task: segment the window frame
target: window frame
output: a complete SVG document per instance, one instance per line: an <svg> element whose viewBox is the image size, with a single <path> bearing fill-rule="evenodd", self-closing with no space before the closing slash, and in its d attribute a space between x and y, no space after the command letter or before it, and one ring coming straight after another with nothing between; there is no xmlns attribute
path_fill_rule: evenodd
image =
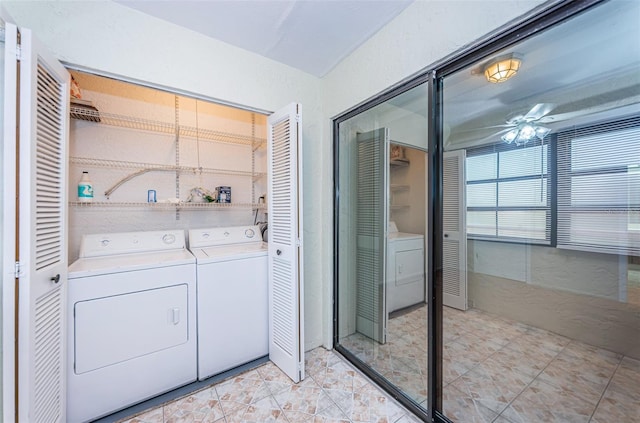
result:
<svg viewBox="0 0 640 423"><path fill-rule="evenodd" d="M467 149L466 161L471 157L496 154L496 178L467 181L465 186L495 183L496 191L495 206L466 206L467 217L467 239L494 242L535 245L555 247L556 236L556 186L557 179L556 166L556 134L546 136L543 141L536 139L524 146L517 146L513 144L499 143ZM540 147L547 146L547 150L545 159L547 167L544 177L546 178L547 206L498 206L500 183L530 180L539 180L540 175L530 175L506 177L499 177L501 153L526 148ZM525 237L511 237L498 235L499 228L498 215L500 211L546 211L545 239ZM468 215L469 211L481 211L495 212L495 236L469 233Z"/></svg>

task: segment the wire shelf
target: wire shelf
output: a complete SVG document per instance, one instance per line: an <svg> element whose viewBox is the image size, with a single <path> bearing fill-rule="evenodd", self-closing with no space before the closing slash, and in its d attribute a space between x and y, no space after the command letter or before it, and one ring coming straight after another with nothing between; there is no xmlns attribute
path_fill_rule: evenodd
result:
<svg viewBox="0 0 640 423"><path fill-rule="evenodd" d="M244 176L256 178L264 177L265 173L253 173L250 171L244 171L227 169L201 168L190 166L181 166L147 163L98 159L78 157L69 157L70 163L78 165L114 169L144 169L152 171L178 171L182 173L203 174L213 174L233 176Z"/></svg>
<svg viewBox="0 0 640 423"><path fill-rule="evenodd" d="M103 112L81 107L70 105L70 114L71 118L81 120L92 121L98 123L130 129L142 130L174 135L176 132L176 124L170 123ZM242 135L187 126L179 126L179 135L194 138L204 141L232 144L251 145L256 149L267 142L265 138L255 138L249 135Z"/></svg>
<svg viewBox="0 0 640 423"><path fill-rule="evenodd" d="M141 202L123 202L101 201L94 201L92 202L69 202L69 206L80 208L144 208L162 210L187 209L200 209L223 210L238 210L242 209L249 210L261 210L265 209L264 203L194 203L182 202L178 203L162 202L151 203Z"/></svg>
<svg viewBox="0 0 640 423"><path fill-rule="evenodd" d="M98 118L99 123L131 129L143 130L168 134L175 134L175 124L169 123L120 115L109 113L101 112L71 105L70 108L70 116L75 119L94 121Z"/></svg>

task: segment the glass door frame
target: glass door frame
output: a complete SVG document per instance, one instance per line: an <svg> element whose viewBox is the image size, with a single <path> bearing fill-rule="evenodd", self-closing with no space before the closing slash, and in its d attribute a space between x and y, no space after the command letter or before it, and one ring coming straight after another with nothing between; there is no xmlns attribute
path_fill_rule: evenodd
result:
<svg viewBox="0 0 640 423"><path fill-rule="evenodd" d="M333 348L390 395L418 417L427 422L451 422L443 413L442 394L443 317L442 260L443 241L442 222L442 176L443 142L442 118L443 114L443 81L445 77L473 64L481 62L485 57L535 34L561 23L577 14L608 0L552 0L547 2L479 39L471 45L436 62L422 71L332 119L334 178L333 194L334 232L333 245L334 251L333 276ZM425 82L427 87L429 118L428 129L427 210L430 226L426 234L429 258L427 272L428 322L427 326L428 352L428 390L426 411L397 387L375 372L339 343L338 277L339 261L338 253L340 191L339 182L339 124Z"/></svg>

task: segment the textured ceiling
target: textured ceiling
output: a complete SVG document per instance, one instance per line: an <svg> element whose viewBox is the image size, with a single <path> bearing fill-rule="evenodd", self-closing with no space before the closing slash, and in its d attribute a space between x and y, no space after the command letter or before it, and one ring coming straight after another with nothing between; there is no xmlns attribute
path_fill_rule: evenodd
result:
<svg viewBox="0 0 640 423"><path fill-rule="evenodd" d="M317 76L322 77L353 51L406 8L414 0L203 0L164 0L160 1L126 0L115 0L120 4L233 45L253 52Z"/></svg>

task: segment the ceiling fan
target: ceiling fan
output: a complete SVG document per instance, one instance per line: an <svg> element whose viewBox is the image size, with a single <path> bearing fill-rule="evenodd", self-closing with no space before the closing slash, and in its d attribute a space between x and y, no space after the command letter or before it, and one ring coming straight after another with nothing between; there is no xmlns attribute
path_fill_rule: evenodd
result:
<svg viewBox="0 0 640 423"><path fill-rule="evenodd" d="M552 130L540 123L555 122L557 118L547 115L555 108L555 104L547 103L539 103L534 106L524 115L518 114L509 118L505 124L492 126L485 128L505 128L485 138L485 140L494 139L498 136L509 145L513 143L517 146L524 145L538 137L541 140Z"/></svg>
<svg viewBox="0 0 640 423"><path fill-rule="evenodd" d="M619 108L630 105L637 104L639 100L639 96L633 95L626 98L603 103L590 107L575 111L550 115L556 105L552 103L539 103L534 106L524 115L520 114L515 115L507 119L505 124L486 127L478 129L505 128L476 142L476 144L481 144L495 141L497 137L508 144L523 145L537 138L541 140L550 133L551 129L543 125L560 122L596 113Z"/></svg>

